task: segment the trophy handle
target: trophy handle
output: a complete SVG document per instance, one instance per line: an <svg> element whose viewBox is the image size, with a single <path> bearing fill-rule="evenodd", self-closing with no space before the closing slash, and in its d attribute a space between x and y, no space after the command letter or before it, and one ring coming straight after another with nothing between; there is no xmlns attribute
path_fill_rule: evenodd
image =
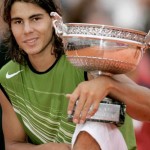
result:
<svg viewBox="0 0 150 150"><path fill-rule="evenodd" d="M63 35L67 33L67 27L63 22L62 18L59 14L55 12L51 12L50 15L51 16L53 20L52 19L53 26L55 30L56 35L61 38Z"/></svg>
<svg viewBox="0 0 150 150"><path fill-rule="evenodd" d="M150 29L148 33L145 37L145 42L149 49L150 47Z"/></svg>

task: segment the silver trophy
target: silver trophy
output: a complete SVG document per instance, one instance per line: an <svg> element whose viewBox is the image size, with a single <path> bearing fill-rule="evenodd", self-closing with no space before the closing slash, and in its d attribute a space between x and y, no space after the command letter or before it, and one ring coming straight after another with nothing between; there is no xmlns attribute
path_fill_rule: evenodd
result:
<svg viewBox="0 0 150 150"><path fill-rule="evenodd" d="M56 13L52 11L51 16L53 16L53 24L57 35L61 37L63 42L65 53L68 59L73 65L86 71L90 73L95 77L100 76L98 75L104 74L110 76L116 74L124 74L129 72L135 69L139 63L142 57L144 52L150 47L150 34L136 30L128 29L112 26L96 24L78 23L68 23L64 24L61 17ZM126 110L126 105L118 100L115 100L108 96L100 103L98 111L91 117L86 120L95 121L113 123L119 126L124 123ZM72 114L68 116L69 120L72 120L74 111Z"/></svg>

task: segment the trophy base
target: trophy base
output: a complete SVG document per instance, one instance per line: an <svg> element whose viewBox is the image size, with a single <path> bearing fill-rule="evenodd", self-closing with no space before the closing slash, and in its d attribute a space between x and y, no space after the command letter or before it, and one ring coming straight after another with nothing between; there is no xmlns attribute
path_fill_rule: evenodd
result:
<svg viewBox="0 0 150 150"><path fill-rule="evenodd" d="M98 111L90 118L87 118L86 121L102 122L107 123L112 123L117 125L118 126L122 126L120 125L124 124L125 119L126 105L123 103L119 101L113 100L110 98L106 97L103 101L100 102L102 103L100 103ZM68 116L68 120L71 121L73 120L73 118L74 110L72 114Z"/></svg>

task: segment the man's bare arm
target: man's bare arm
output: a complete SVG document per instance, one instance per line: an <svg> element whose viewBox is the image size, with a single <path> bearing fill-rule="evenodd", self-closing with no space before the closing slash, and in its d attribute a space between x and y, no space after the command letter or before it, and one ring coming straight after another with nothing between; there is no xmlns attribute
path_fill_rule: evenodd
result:
<svg viewBox="0 0 150 150"><path fill-rule="evenodd" d="M113 77L115 79L113 80L112 81L112 85L113 85L109 92L109 94L125 103L127 107L127 113L133 118L142 121L150 121L150 89L147 88L143 86L141 86L137 84L129 78L127 76L123 75L117 75Z"/></svg>
<svg viewBox="0 0 150 150"><path fill-rule="evenodd" d="M2 123L4 135L5 143L6 150L71 150L71 146L67 144L61 143L50 143L38 145L35 145L28 143L26 134L23 128L21 123L19 121L10 103L1 90L0 91L0 102L2 109Z"/></svg>
<svg viewBox="0 0 150 150"><path fill-rule="evenodd" d="M69 100L68 113L69 115L72 111L75 103L78 98L78 103L76 107L74 115L74 119L73 119L75 123L82 123L85 121L86 117L89 117L93 115L97 111L100 101L102 101L105 97L109 95L109 96L125 103L127 107L127 113L132 117L135 119L142 121L150 121L150 89L147 88L142 86L138 85L125 75L115 75L111 77L103 75L100 76L89 81L86 81L79 84L72 94L68 94L67 96ZM93 109L91 111L90 109L91 105Z"/></svg>

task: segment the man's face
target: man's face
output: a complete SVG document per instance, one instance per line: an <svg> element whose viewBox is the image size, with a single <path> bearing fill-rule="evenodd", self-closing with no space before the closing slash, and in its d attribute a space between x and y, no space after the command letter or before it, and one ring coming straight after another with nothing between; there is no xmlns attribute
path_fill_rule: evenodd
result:
<svg viewBox="0 0 150 150"><path fill-rule="evenodd" d="M45 10L40 7L36 5L31 3L21 2L16 2L12 5L11 12L11 26L12 32L20 48L24 50L28 55L33 55L43 52L41 51L49 50L51 45L52 31L52 20L49 15Z"/></svg>

